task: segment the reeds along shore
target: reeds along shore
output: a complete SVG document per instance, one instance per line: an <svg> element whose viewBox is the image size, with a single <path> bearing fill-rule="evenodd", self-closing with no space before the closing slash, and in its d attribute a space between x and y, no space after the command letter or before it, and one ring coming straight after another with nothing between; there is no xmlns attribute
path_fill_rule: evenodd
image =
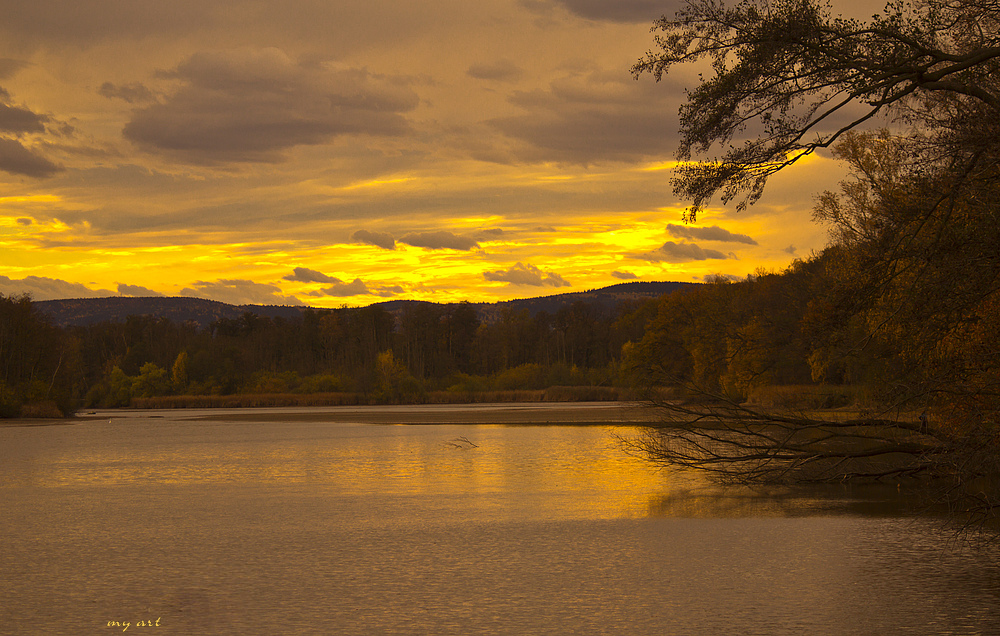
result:
<svg viewBox="0 0 1000 636"><path fill-rule="evenodd" d="M399 403L453 404L529 402L564 402L621 401L635 399L632 391L618 387L556 386L541 390L505 390L474 392L434 391L403 401L388 401L371 394L352 392L340 392L305 394L284 393L216 395L186 395L133 398L129 407L143 409L197 408L307 407L312 406L344 406Z"/></svg>

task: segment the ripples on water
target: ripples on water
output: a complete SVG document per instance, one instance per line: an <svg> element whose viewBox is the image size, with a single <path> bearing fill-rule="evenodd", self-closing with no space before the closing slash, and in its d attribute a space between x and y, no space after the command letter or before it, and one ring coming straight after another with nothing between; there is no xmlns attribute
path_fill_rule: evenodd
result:
<svg viewBox="0 0 1000 636"><path fill-rule="evenodd" d="M787 492L780 496L709 488L698 476L664 472L623 454L609 428L566 426L394 426L283 420L279 411L272 421L226 422L219 413L208 420L136 417L63 426L0 428L0 634L110 634L122 629L107 622L131 623L127 633L190 634L528 634L1000 634L1000 569L995 552L967 549L934 519L890 514L900 503L892 492L857 499L840 490ZM139 621L159 619L160 627L139 627Z"/></svg>

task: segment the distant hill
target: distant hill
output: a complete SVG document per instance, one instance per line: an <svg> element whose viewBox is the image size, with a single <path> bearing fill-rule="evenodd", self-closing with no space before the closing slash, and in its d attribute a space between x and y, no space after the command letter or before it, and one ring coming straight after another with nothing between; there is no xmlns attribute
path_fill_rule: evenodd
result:
<svg viewBox="0 0 1000 636"><path fill-rule="evenodd" d="M234 319L248 312L269 317L297 318L307 307L301 306L233 305L211 300L183 297L108 297L96 298L37 301L33 303L39 311L49 316L53 323L59 326L84 326L106 321L123 322L129 315L151 315L167 318L176 323L191 322L204 329L220 318ZM581 301L611 310L621 302L652 298L681 289L693 288L698 283L666 282L628 282L594 290L491 303L471 303L484 323L497 321L504 310L520 311L527 310L532 316L543 310L553 315L563 306ZM425 301L393 300L377 304L391 313L399 315L406 307Z"/></svg>
<svg viewBox="0 0 1000 636"><path fill-rule="evenodd" d="M695 288L699 283L669 282L627 282L589 291L566 293L534 298L519 299L489 304L484 304L479 307L481 321L490 322L497 318L504 309L516 311L527 310L533 316L542 311L553 315L562 307L580 301L610 310L622 302L641 300L658 297L682 289Z"/></svg>
<svg viewBox="0 0 1000 636"><path fill-rule="evenodd" d="M54 324L61 326L83 326L107 321L124 322L129 315L151 315L167 318L176 323L193 322L203 329L221 318L237 318L247 311L261 316L294 318L299 317L305 307L293 306L249 305L232 305L212 300L184 297L108 297L95 298L37 301L33 303L41 312L48 315Z"/></svg>

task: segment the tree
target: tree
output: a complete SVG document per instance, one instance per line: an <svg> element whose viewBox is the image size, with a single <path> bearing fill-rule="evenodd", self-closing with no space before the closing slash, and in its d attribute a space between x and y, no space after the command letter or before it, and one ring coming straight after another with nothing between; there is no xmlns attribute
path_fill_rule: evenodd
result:
<svg viewBox="0 0 1000 636"><path fill-rule="evenodd" d="M170 378L166 370L151 362L148 362L142 365L139 375L132 379L132 385L131 394L135 397L150 397L164 395L169 392L170 384Z"/></svg>
<svg viewBox="0 0 1000 636"><path fill-rule="evenodd" d="M391 350L378 353L375 367L376 379L374 396L377 401L384 403L398 403L407 399L411 400L419 396L421 389L419 382L415 379L401 362L395 359Z"/></svg>
<svg viewBox="0 0 1000 636"><path fill-rule="evenodd" d="M79 378L82 373L78 341L52 325L36 309L28 295L5 297L0 293L0 417L15 417L21 414L23 406L33 403L54 403L61 413L68 414L72 411Z"/></svg>
<svg viewBox="0 0 1000 636"><path fill-rule="evenodd" d="M714 75L692 91L680 111L682 138L677 157L684 162L718 144L729 146L718 160L681 164L674 181L677 193L692 201L686 217L692 221L708 201L721 190L725 203L741 195L739 210L759 200L769 177L817 150L830 147L847 132L883 114L929 129L939 142L966 147L956 163L982 162L981 153L996 152L996 114L1000 109L1000 4L995 0L924 0L913 4L893 3L868 22L831 16L829 8L814 0L744 0L729 8L720 0L689 0L674 18L663 17L655 23L657 51L650 51L631 68L635 76L650 72L658 82L674 65L709 60ZM991 128L986 136L973 134L980 128ZM743 137L748 130L760 130L760 134Z"/></svg>
<svg viewBox="0 0 1000 636"><path fill-rule="evenodd" d="M875 390L872 412L848 424L750 409L701 386L716 406L693 408L673 403L666 427L640 444L654 459L716 470L739 480L802 478L842 479L923 473L949 476L951 498L980 520L996 522L1000 505L1000 348L988 334L1000 326L1000 24L1000 3L995 0L919 0L912 4L894 3L867 22L835 17L815 0L744 0L729 8L717 0L690 0L674 19L662 18L654 26L658 51L650 52L632 68L636 76L650 71L658 81L673 65L709 60L713 74L692 91L680 112L682 136L674 188L693 203L684 216L691 221L717 193L741 209L759 200L769 177L815 151L830 148L852 171L838 193L823 193L817 201L816 219L830 225L833 243L826 258L833 281L829 291L811 302L802 317L803 333L813 335L809 360L816 378L863 370ZM718 158L692 162L695 153L707 153L717 145L726 147ZM917 423L915 415L928 406L934 414L930 428ZM874 132L862 130L877 119L892 130ZM875 455L886 461L872 467ZM758 357L748 368L756 373Z"/></svg>
<svg viewBox="0 0 1000 636"><path fill-rule="evenodd" d="M171 373L171 381L172 387L175 392L181 393L187 389L189 382L188 372L187 370L189 357L187 351L181 351L177 356L173 365Z"/></svg>

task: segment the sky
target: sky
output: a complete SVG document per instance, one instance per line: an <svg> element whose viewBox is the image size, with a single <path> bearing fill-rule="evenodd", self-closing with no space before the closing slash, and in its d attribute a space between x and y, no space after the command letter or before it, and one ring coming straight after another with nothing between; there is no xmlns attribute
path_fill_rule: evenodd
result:
<svg viewBox="0 0 1000 636"><path fill-rule="evenodd" d="M778 270L825 247L828 231L811 220L815 194L836 188L844 168L827 156L815 156L773 179L764 198L746 212L715 204L692 225L680 220L687 203L674 196L669 179L679 138L677 112L699 69L679 67L661 82L631 76L630 67L653 46L652 21L679 8L675 0L211 0L0 0L0 236L0 294L30 293L35 300L107 296L192 296L234 303L358 306L391 299L488 302L584 290L630 281L701 281L713 276L744 277L760 269Z"/></svg>

